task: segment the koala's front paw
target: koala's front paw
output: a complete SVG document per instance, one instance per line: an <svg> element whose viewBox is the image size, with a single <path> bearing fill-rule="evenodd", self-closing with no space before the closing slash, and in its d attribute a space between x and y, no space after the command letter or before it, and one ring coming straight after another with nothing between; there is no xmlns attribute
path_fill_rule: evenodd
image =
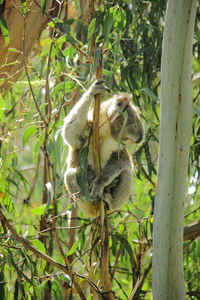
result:
<svg viewBox="0 0 200 300"><path fill-rule="evenodd" d="M95 183L96 182L93 182L91 190L90 195L94 202L95 201L102 200L104 187Z"/></svg>
<svg viewBox="0 0 200 300"><path fill-rule="evenodd" d="M104 94L106 91L110 92L109 88L105 86L105 81L102 79L98 79L100 80L96 80L91 86L91 90L93 95L102 94Z"/></svg>

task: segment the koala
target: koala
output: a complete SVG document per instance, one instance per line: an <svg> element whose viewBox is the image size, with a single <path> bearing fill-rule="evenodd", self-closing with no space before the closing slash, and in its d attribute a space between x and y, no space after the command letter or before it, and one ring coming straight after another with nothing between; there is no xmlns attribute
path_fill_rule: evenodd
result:
<svg viewBox="0 0 200 300"><path fill-rule="evenodd" d="M67 169L64 178L65 185L68 191L74 198L79 207L84 213L90 217L97 217L100 212L100 201L103 200L107 205L108 213L118 209L125 204L131 193L133 164L127 149L127 144L137 143L141 142L143 135L143 127L136 107L131 104L131 99L130 95L126 94L115 95L111 98L101 103L99 135L101 171L97 176L94 169L92 147L92 136L93 110L91 106L95 95L100 94L104 94L108 89L105 85L103 80L96 80L89 88L75 105L65 119L62 131L62 135L65 142L69 147L67 159Z"/></svg>

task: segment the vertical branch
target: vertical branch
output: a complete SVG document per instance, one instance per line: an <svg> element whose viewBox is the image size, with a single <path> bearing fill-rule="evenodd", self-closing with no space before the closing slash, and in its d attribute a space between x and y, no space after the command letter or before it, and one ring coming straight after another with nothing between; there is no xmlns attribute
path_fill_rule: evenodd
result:
<svg viewBox="0 0 200 300"><path fill-rule="evenodd" d="M112 285L110 276L109 271L109 227L107 215L106 210L106 206L102 198L100 205L101 229L101 269L100 271L101 275L101 279L103 290L105 294L106 299L112 300L115 299L114 295L112 291ZM97 177L101 170L100 151L100 139L99 137L100 119L101 95L96 95L95 100L93 116L92 141L93 153L93 159L94 167ZM102 71L103 67L102 62L102 55L96 73L96 78L99 79L102 77Z"/></svg>
<svg viewBox="0 0 200 300"><path fill-rule="evenodd" d="M94 168L97 176L99 174L101 169L100 152L100 146L99 141L100 143L99 136L100 119L100 115L101 97L102 99L101 95L95 95L94 110L93 115L93 119L92 138L92 142L93 158ZM100 59L99 65L97 69L96 75L96 79L100 79L102 76L102 67L103 69L102 63L102 59Z"/></svg>

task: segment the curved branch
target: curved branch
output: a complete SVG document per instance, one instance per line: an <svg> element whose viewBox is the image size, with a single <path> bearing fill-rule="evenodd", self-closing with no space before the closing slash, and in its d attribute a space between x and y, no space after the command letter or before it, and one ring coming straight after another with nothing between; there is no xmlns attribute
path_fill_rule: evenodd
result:
<svg viewBox="0 0 200 300"><path fill-rule="evenodd" d="M200 237L200 221L195 223L194 223L186 227L184 227L184 241L189 240L194 240L199 237Z"/></svg>

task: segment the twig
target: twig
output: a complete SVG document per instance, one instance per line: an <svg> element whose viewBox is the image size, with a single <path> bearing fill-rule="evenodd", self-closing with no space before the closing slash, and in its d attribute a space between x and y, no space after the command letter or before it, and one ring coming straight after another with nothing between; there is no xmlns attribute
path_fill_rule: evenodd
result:
<svg viewBox="0 0 200 300"><path fill-rule="evenodd" d="M23 245L26 249L32 252L38 256L39 257L46 261L50 264L63 271L65 274L69 275L73 282L79 294L81 300L86 300L86 298L82 290L79 285L73 278L76 274L69 269L64 265L58 262L49 256L40 251L31 245L26 239L19 235L18 234L15 229L7 220L1 210L0 211L0 219L1 221L7 228L18 242Z"/></svg>

